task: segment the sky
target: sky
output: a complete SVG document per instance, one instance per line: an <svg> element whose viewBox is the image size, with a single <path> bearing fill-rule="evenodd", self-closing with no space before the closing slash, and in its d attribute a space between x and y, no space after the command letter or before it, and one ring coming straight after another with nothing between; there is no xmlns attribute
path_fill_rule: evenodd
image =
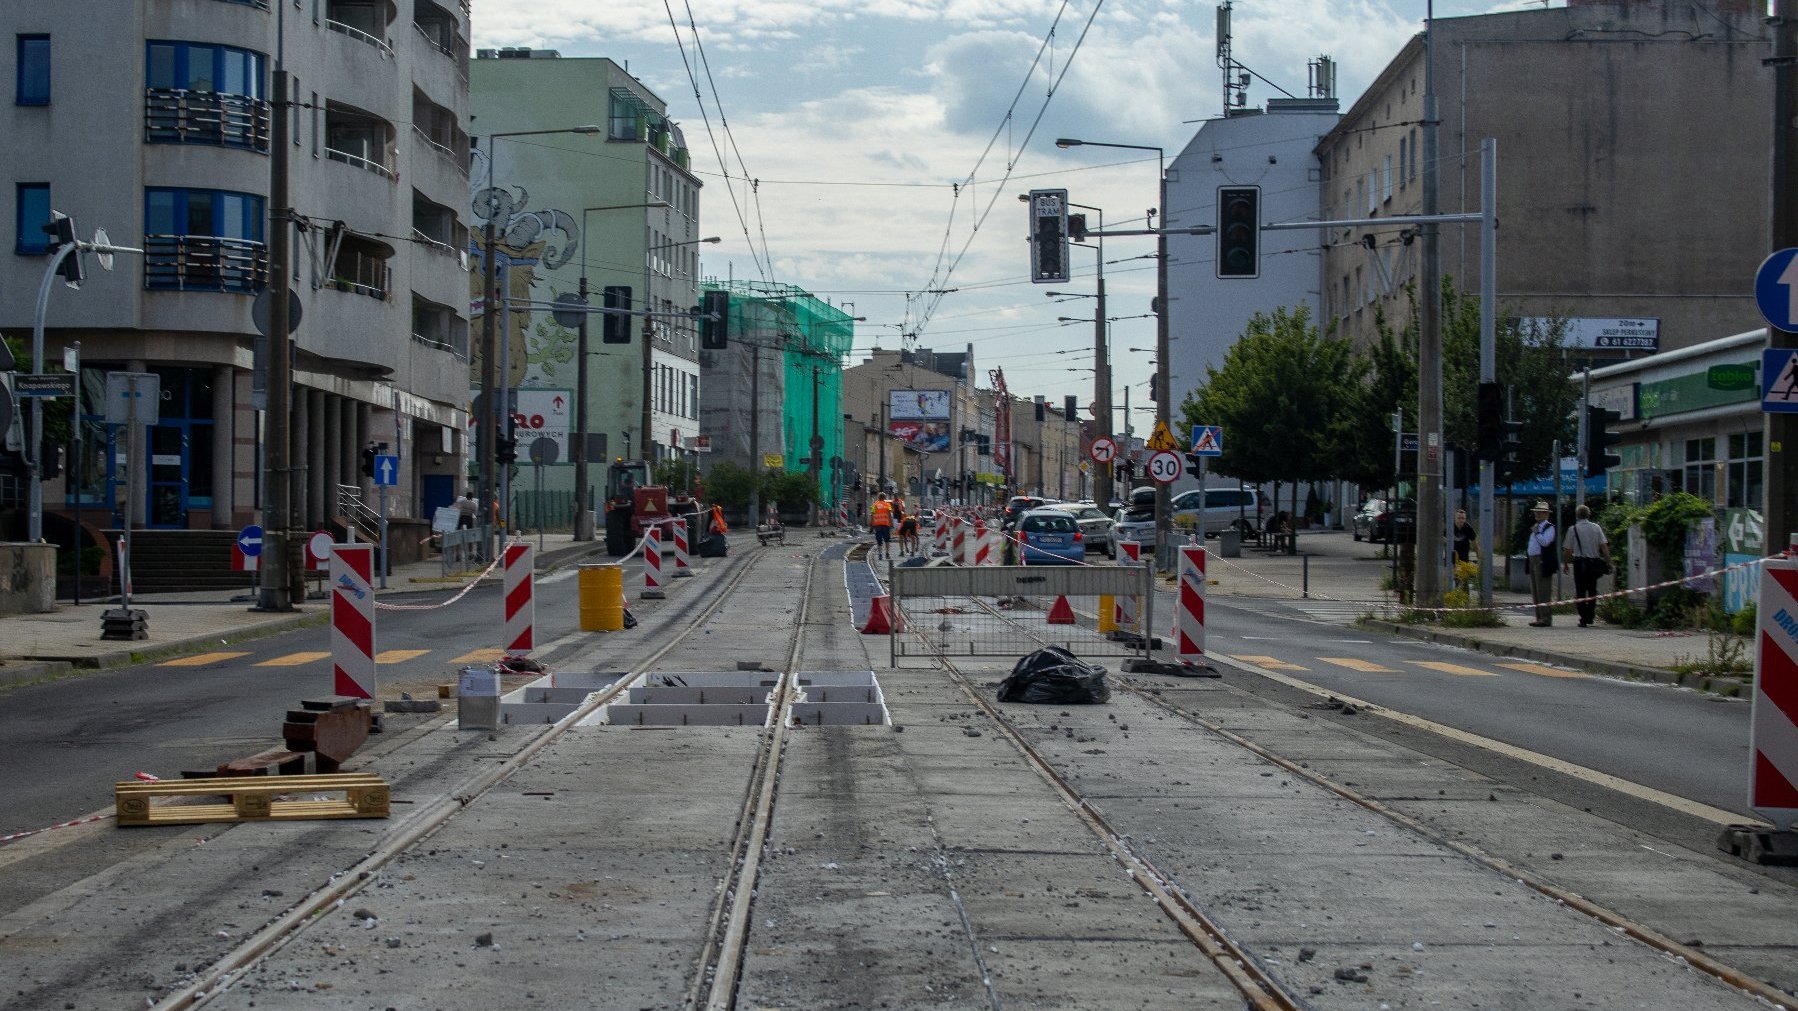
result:
<svg viewBox="0 0 1798 1011"><path fill-rule="evenodd" d="M702 183L700 234L722 236L721 244L703 247L702 275L795 284L861 317L850 365L876 346L959 351L972 342L983 388L991 368L1002 367L1013 394L1092 399L1091 323L1058 324L1057 316L1092 318L1091 299L1051 300L1045 291L1092 291L1092 257L1074 254L1075 279L1055 286L1030 284L1023 193L1033 188L1067 188L1073 201L1105 207L1108 228L1139 227L1158 197L1154 152L1055 147L1057 137L1163 147L1170 163L1206 119L1220 116L1224 99L1216 54L1217 0L667 0L472 0L474 47L526 46L618 61L662 99L683 131ZM1257 75L1247 95L1251 108L1282 92L1305 97L1308 62L1326 54L1338 63L1338 97L1345 110L1423 22L1429 0L1236 0L1232 14L1233 57ZM1147 313L1155 285L1152 236L1107 242L1107 289L1113 318ZM1135 317L1113 325L1116 385L1145 384L1152 355L1122 350L1154 345L1154 319ZM1452 17L1533 6L1564 6L1564 0L1434 0L1435 17Z"/></svg>

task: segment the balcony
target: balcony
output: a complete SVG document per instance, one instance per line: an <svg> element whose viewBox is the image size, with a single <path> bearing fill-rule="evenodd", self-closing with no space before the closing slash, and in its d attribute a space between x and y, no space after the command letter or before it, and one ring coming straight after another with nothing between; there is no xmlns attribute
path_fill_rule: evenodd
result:
<svg viewBox="0 0 1798 1011"><path fill-rule="evenodd" d="M393 134L391 126L383 120L351 107L333 102L326 106L326 157L384 177L397 182L398 174L394 167Z"/></svg>
<svg viewBox="0 0 1798 1011"><path fill-rule="evenodd" d="M449 11L429 0L416 0L414 11L414 28L427 44L452 61L461 80L466 81L468 72L468 41L461 36L459 22Z"/></svg>
<svg viewBox="0 0 1798 1011"><path fill-rule="evenodd" d="M394 251L383 243L354 234L346 234L342 238L329 280L324 283L323 287L385 301L389 299L391 288L391 270L387 263Z"/></svg>
<svg viewBox="0 0 1798 1011"><path fill-rule="evenodd" d="M165 88L148 88L145 94L145 139L147 143L190 143L240 147L267 154L269 149L270 123L268 102L239 95Z"/></svg>
<svg viewBox="0 0 1798 1011"><path fill-rule="evenodd" d="M454 310L413 293L413 314L412 337L415 342L431 347L450 352L463 359L468 357L468 336L466 323L456 316Z"/></svg>
<svg viewBox="0 0 1798 1011"><path fill-rule="evenodd" d="M434 253L453 257L467 250L467 232L456 219L455 212L450 208L432 201L415 189L413 193L413 221L412 238L417 244Z"/></svg>
<svg viewBox="0 0 1798 1011"><path fill-rule="evenodd" d="M266 246L259 241L200 235L145 235L144 269L145 288L156 290L252 293L266 286L268 268Z"/></svg>
<svg viewBox="0 0 1798 1011"><path fill-rule="evenodd" d="M395 53L387 40L388 28L393 16L392 5L384 0L376 3L354 2L347 0L331 0L327 8L325 24L329 29L366 44L379 51L384 58L392 58Z"/></svg>

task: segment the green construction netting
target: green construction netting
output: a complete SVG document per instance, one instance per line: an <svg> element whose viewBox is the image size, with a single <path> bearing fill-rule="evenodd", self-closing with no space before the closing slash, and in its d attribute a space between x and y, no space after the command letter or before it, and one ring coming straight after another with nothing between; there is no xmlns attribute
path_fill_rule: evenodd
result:
<svg viewBox="0 0 1798 1011"><path fill-rule="evenodd" d="M784 383L781 397L784 469L801 474L809 471L814 433L822 440L820 481L825 505L834 506L838 499L831 461L841 457L841 372L843 359L850 351L854 333L854 320L842 310L793 285L736 280L705 284L703 288L729 291L731 298L728 333L730 340L750 343L783 354Z"/></svg>

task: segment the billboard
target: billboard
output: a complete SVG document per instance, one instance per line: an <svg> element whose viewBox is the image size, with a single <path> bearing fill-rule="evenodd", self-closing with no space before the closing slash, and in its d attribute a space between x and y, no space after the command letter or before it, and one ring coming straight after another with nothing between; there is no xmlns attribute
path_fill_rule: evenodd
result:
<svg viewBox="0 0 1798 1011"><path fill-rule="evenodd" d="M889 433L904 440L913 448L925 452L948 452L950 448L950 392L945 390L890 390L888 396L887 424Z"/></svg>

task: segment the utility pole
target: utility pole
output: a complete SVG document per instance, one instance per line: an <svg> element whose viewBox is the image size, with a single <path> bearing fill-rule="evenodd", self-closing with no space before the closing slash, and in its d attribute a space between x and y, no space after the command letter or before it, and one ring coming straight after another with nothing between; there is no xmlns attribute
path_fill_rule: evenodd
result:
<svg viewBox="0 0 1798 1011"><path fill-rule="evenodd" d="M290 79L284 68L283 4L278 4L276 57L271 114L270 247L269 273L265 287L269 300L267 353L266 492L263 504L264 540L261 581L256 611L292 611L296 599L304 599L303 567L289 565L289 525L292 515L291 488L292 432L291 417L292 384L289 292L292 216L289 200Z"/></svg>
<svg viewBox="0 0 1798 1011"><path fill-rule="evenodd" d="M1418 604L1428 607L1441 605L1442 590L1441 577L1445 539L1441 478L1444 450L1442 392L1441 295L1438 223L1430 219L1421 226L1422 258L1420 277L1422 308L1418 359L1419 372L1418 469L1415 585ZM1433 0L1426 6L1425 57L1423 108L1423 215L1428 219L1438 214L1439 191L1438 166L1438 116L1433 81Z"/></svg>
<svg viewBox="0 0 1798 1011"><path fill-rule="evenodd" d="M651 465L651 480L654 480L653 470L652 407L653 325L648 317L644 317L641 328L642 342L642 381L641 385L642 407L640 425L641 435L640 440L642 457ZM645 307L650 307L650 303L646 296ZM647 297L647 285L644 291Z"/></svg>
<svg viewBox="0 0 1798 1011"><path fill-rule="evenodd" d="M1157 321L1156 416L1159 427L1169 427L1171 394L1171 361L1169 327L1170 308L1169 304L1167 222L1168 218L1167 187L1163 150L1156 147L1158 158L1159 211L1160 218L1157 230L1157 292L1156 309ZM1173 570L1171 485L1159 481L1155 484L1156 568L1160 573Z"/></svg>
<svg viewBox="0 0 1798 1011"><path fill-rule="evenodd" d="M498 203L493 194L493 164L497 154L495 139L491 134L488 139L488 185L485 192L487 212L484 228L483 301L481 340L481 403L484 417L477 420L477 445L479 464L478 528L481 532L482 556L485 560L493 558L492 508L497 457L497 439L504 416L503 398L497 390L497 315L499 303L496 256Z"/></svg>
<svg viewBox="0 0 1798 1011"><path fill-rule="evenodd" d="M1107 307L1105 282L1103 276L1103 246L1100 239L1100 274L1097 280L1096 310L1094 323L1095 359L1095 391L1094 408L1097 425L1096 437L1109 437L1113 430L1111 383L1111 374L1107 336ZM1101 510L1107 510L1114 491L1110 464L1096 466L1094 481L1094 501Z"/></svg>
<svg viewBox="0 0 1798 1011"><path fill-rule="evenodd" d="M589 295L588 280L584 267L579 282L579 304L581 308L577 332L577 385L575 434L570 448L574 464L575 498L574 541L592 541L595 535L589 488L589 471L586 446L589 422L587 401L588 397L589 314L586 310Z"/></svg>
<svg viewBox="0 0 1798 1011"><path fill-rule="evenodd" d="M1798 246L1798 203L1791 190L1798 182L1798 63L1798 19L1792 15L1793 0L1776 0L1769 22L1773 32L1773 55L1771 62L1774 78L1771 222L1771 251ZM1765 543L1770 547L1783 547L1798 528L1798 466L1798 415L1768 411L1765 415L1765 493L1764 516ZM1798 334L1769 327L1769 347L1783 349L1798 348Z"/></svg>
<svg viewBox="0 0 1798 1011"><path fill-rule="evenodd" d="M760 394L760 345L749 342L751 369L751 395L749 431L749 469L752 476L749 493L748 525L752 527L759 523L760 510L759 487L762 469L759 434ZM882 461L882 472L884 477L884 455Z"/></svg>
<svg viewBox="0 0 1798 1011"><path fill-rule="evenodd" d="M825 443L819 427L820 373L818 365L814 364L811 390L812 426L813 432L809 443L811 451L808 465L815 484L822 490L822 449ZM818 501L814 496L810 511L809 525L817 526Z"/></svg>

